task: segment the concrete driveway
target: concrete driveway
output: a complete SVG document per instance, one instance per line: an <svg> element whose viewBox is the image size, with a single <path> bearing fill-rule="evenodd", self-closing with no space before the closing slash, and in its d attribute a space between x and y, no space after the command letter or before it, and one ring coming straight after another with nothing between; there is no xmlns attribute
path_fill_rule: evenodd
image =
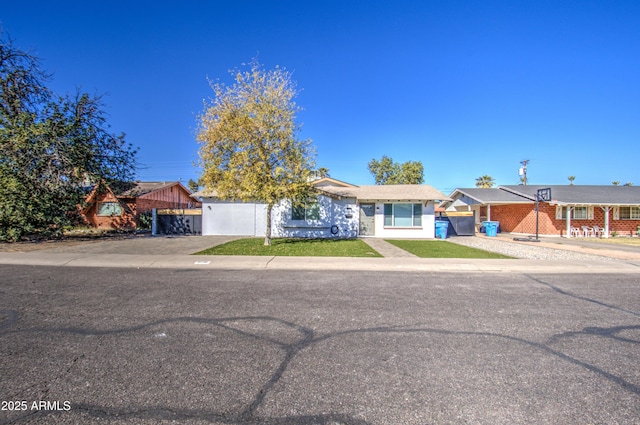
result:
<svg viewBox="0 0 640 425"><path fill-rule="evenodd" d="M41 251L52 253L114 254L137 255L189 255L229 241L241 238L240 236L165 236L135 235L110 238L104 238L83 240L71 239L60 241L48 241L32 243L0 244L0 251L20 252Z"/></svg>

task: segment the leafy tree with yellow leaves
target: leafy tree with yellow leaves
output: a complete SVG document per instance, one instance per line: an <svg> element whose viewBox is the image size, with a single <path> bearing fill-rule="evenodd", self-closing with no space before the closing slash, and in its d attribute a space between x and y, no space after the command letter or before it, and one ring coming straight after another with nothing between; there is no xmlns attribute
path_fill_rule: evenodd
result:
<svg viewBox="0 0 640 425"><path fill-rule="evenodd" d="M299 140L300 125L296 123L296 115L301 110L294 100L297 95L297 89L290 72L278 67L272 70L266 70L254 59L244 71L238 70L232 71L235 81L231 86L219 82L210 84L216 96L198 118L199 164L204 172L200 180L206 187L215 189L221 199L264 202L267 206L267 226L264 245L270 245L271 235L271 213L273 206L285 199L291 199L295 203L303 203L313 197L310 177L315 167L314 159L315 155L310 140Z"/></svg>

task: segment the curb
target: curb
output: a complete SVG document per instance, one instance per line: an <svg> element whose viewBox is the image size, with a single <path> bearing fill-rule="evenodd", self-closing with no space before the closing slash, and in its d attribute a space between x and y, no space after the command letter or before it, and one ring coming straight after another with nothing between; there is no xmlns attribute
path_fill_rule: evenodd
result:
<svg viewBox="0 0 640 425"><path fill-rule="evenodd" d="M180 255L144 255L56 253L28 252L0 252L0 264L11 265L68 267L166 268L185 269L240 270L276 270L321 271L361 271L434 272L482 272L501 273L506 272L531 273L640 273L640 261L571 261L512 259L434 259L412 258L355 258L333 257L216 256Z"/></svg>

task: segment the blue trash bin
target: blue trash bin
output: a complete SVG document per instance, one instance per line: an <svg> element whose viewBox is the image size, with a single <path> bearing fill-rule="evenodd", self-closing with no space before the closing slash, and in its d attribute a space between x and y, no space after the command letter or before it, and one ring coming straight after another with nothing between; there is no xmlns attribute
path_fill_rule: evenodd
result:
<svg viewBox="0 0 640 425"><path fill-rule="evenodd" d="M499 222L493 221L482 222L485 226L486 230L486 236L489 237L496 237L497 235L498 228L499 224Z"/></svg>
<svg viewBox="0 0 640 425"><path fill-rule="evenodd" d="M438 220L436 221L435 222L435 234L436 238L445 239L446 239L447 235L448 227L448 221Z"/></svg>

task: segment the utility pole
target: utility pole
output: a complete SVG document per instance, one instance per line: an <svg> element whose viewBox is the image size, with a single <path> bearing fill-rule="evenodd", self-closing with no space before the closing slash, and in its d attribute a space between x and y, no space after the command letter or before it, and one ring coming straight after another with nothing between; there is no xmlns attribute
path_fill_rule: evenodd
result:
<svg viewBox="0 0 640 425"><path fill-rule="evenodd" d="M521 176L521 180L522 184L526 186L527 184L527 165L529 161L530 160L524 160L520 162L522 166L519 170L519 175Z"/></svg>

